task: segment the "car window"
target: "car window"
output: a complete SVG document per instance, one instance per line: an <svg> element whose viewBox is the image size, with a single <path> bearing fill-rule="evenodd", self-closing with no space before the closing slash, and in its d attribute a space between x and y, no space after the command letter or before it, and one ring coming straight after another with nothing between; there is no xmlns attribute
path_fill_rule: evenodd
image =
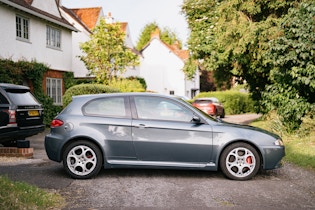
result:
<svg viewBox="0 0 315 210"><path fill-rule="evenodd" d="M0 93L0 104L9 104L8 100L3 96L4 95Z"/></svg>
<svg viewBox="0 0 315 210"><path fill-rule="evenodd" d="M88 103L88 104L83 107L83 111L85 115L93 115L115 117L127 117L127 113L125 105L125 98L121 97L111 97L109 98L102 98L94 100Z"/></svg>
<svg viewBox="0 0 315 210"><path fill-rule="evenodd" d="M191 111L173 101L166 98L152 97L148 97L136 96L135 99L135 105L137 110L138 118L143 119L162 120L173 121L177 121L190 122L192 119L193 115Z"/></svg>
<svg viewBox="0 0 315 210"><path fill-rule="evenodd" d="M39 104L38 103L34 96L28 91L9 91L9 93L7 89L7 94L10 99L14 104L19 105L37 104Z"/></svg>

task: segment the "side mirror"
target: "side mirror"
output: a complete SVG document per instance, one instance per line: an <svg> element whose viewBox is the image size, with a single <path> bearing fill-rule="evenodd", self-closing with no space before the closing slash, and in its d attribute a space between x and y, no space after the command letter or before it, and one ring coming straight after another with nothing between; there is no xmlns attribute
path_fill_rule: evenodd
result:
<svg viewBox="0 0 315 210"><path fill-rule="evenodd" d="M197 116L194 115L191 121L192 123L199 124L201 123L201 119Z"/></svg>

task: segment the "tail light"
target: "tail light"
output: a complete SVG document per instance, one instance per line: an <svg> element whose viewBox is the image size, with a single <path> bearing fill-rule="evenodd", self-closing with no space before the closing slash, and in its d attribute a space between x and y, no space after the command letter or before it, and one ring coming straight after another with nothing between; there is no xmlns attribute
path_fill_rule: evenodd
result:
<svg viewBox="0 0 315 210"><path fill-rule="evenodd" d="M16 111L14 110L7 110L7 111L9 115L9 124L16 124Z"/></svg>
<svg viewBox="0 0 315 210"><path fill-rule="evenodd" d="M53 119L55 120L52 120L51 124L51 128L59 127L63 125L65 123L63 121L58 119Z"/></svg>
<svg viewBox="0 0 315 210"><path fill-rule="evenodd" d="M215 105L211 104L210 103L209 107L211 111L209 111L213 114L215 114L216 110L216 109Z"/></svg>

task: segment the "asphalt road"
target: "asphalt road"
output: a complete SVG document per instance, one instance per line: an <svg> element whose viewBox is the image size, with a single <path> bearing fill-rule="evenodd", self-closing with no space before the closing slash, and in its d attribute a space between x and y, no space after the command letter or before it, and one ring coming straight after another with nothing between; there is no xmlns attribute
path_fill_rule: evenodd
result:
<svg viewBox="0 0 315 210"><path fill-rule="evenodd" d="M24 181L38 187L57 192L65 197L67 204L64 209L180 209L285 209L315 209L315 173L286 163L282 168L265 172L261 172L252 180L243 182L226 179L221 172L169 170L151 170L119 169L103 170L96 178L87 180L72 180L64 171L61 163L56 163L48 160L44 150L43 144L45 132L29 138L35 154L33 159L0 159L0 174L6 175L13 180ZM250 115L240 116L227 116L226 121L242 123L246 123L258 116Z"/></svg>

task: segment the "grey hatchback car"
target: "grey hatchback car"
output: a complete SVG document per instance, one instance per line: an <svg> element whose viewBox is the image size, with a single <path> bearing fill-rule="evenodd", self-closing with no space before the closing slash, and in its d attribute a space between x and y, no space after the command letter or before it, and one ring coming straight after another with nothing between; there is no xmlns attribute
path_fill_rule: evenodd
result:
<svg viewBox="0 0 315 210"><path fill-rule="evenodd" d="M45 136L45 147L47 155L53 161L62 162L67 173L73 178L81 179L90 178L98 174L102 168L156 168L205 170L214 171L221 169L226 177L235 180L250 180L261 169L267 170L281 167L281 160L286 153L281 139L276 135L257 128L228 123L215 119L192 106L188 103L176 97L147 93L116 93L114 94L102 94L75 96L72 102L51 122L51 132Z"/></svg>

